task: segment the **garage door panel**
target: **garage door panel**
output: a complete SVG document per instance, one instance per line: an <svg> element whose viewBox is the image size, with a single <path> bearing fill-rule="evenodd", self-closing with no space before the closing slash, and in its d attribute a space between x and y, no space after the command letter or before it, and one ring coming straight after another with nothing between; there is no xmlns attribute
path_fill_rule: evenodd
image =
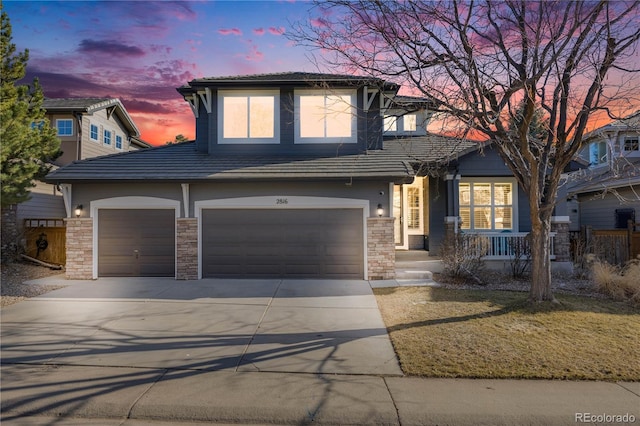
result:
<svg viewBox="0 0 640 426"><path fill-rule="evenodd" d="M175 276L175 209L100 209L98 215L98 276Z"/></svg>
<svg viewBox="0 0 640 426"><path fill-rule="evenodd" d="M202 242L203 276L208 277L236 276L241 277L301 277L364 278L363 234L362 209L334 209L328 210L276 209L243 210L239 209L203 210L202 219Z"/></svg>

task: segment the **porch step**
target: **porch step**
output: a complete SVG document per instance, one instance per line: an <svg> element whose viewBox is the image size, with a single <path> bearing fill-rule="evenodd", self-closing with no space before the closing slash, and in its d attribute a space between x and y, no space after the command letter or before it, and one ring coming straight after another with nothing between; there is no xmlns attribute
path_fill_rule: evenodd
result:
<svg viewBox="0 0 640 426"><path fill-rule="evenodd" d="M404 279L408 279L413 280L420 279L433 280L433 273L428 270L415 270L417 269L408 270L400 269L396 266L396 279L399 280Z"/></svg>

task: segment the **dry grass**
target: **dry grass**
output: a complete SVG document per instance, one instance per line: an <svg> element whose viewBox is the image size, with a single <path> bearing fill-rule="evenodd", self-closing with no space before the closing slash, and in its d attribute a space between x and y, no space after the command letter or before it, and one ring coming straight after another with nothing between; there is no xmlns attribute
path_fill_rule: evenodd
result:
<svg viewBox="0 0 640 426"><path fill-rule="evenodd" d="M629 300L633 303L640 305L640 260L634 260L627 263L624 268L613 266L605 262L597 262L593 264L593 279L598 290L610 296L615 300L623 301L624 300Z"/></svg>
<svg viewBox="0 0 640 426"><path fill-rule="evenodd" d="M640 309L626 303L558 294L559 304L532 306L525 301L526 294L506 291L462 290L423 287L401 288L375 290L379 306L404 372L409 375L436 377L505 378L552 379L617 380L640 381L640 367L637 356L640 351Z"/></svg>

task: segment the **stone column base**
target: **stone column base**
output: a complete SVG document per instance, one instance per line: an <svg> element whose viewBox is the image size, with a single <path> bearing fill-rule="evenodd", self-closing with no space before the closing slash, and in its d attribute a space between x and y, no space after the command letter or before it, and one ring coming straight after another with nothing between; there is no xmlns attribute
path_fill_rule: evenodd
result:
<svg viewBox="0 0 640 426"><path fill-rule="evenodd" d="M93 218L65 218L66 226L66 277L69 279L80 279L84 280L93 279Z"/></svg>
<svg viewBox="0 0 640 426"><path fill-rule="evenodd" d="M367 219L367 264L368 278L371 280L383 280L395 278L395 253L394 230L394 218L384 217L372 217Z"/></svg>

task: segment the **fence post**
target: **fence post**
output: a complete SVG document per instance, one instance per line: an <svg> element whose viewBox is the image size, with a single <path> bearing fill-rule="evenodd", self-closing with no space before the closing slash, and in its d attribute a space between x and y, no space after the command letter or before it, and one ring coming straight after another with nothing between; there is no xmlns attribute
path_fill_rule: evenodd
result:
<svg viewBox="0 0 640 426"><path fill-rule="evenodd" d="M632 260L633 256L632 250L633 246L633 234L635 226L634 222L630 219L628 219L627 224L627 243L628 247L627 254L627 261L628 261Z"/></svg>

